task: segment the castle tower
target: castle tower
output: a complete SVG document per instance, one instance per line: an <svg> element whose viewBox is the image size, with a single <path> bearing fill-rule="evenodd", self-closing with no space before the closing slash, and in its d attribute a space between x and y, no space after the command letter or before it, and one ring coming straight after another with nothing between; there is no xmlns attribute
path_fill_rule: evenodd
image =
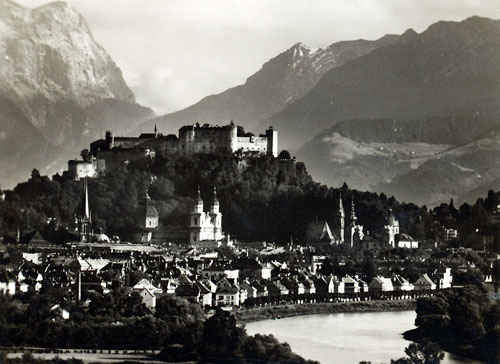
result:
<svg viewBox="0 0 500 364"><path fill-rule="evenodd" d="M111 131L107 130L105 134L106 146L108 150L114 148L114 137Z"/></svg>
<svg viewBox="0 0 500 364"><path fill-rule="evenodd" d="M276 158L278 155L278 131L274 130L272 126L271 126L266 130L267 144L267 154L268 156L272 156Z"/></svg>
<svg viewBox="0 0 500 364"><path fill-rule="evenodd" d="M231 121L228 128L229 132L228 139L229 137L229 148L231 152L232 153L236 152L239 148L238 143L238 136L237 127L233 121Z"/></svg>

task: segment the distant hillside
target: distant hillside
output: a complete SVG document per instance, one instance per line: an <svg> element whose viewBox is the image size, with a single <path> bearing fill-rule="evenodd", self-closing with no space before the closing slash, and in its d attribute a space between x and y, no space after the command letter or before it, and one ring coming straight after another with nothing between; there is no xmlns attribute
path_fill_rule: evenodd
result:
<svg viewBox="0 0 500 364"><path fill-rule="evenodd" d="M138 130L151 130L157 123L160 129L176 132L179 127L187 123L195 121L225 121L234 120L248 129L255 129L261 121L280 111L286 106L305 95L327 71L340 66L353 59L366 54L379 47L396 42L397 36L387 35L375 41L362 40L346 41L334 43L324 49L311 50L300 42L296 44L264 64L260 70L248 78L244 84L229 89L219 94L208 96L197 103L180 111L158 117L141 125Z"/></svg>
<svg viewBox="0 0 500 364"><path fill-rule="evenodd" d="M9 144L2 143L2 151L9 150L0 157L0 184L10 185L26 177L31 169L36 167L49 172L63 167L66 159L102 132L104 127L120 130L127 130L133 123L153 116L152 110L136 105L134 95L125 83L120 70L103 48L95 41L83 17L65 2L55 2L32 9L25 8L9 0L0 0L0 101L5 107L0 108L0 138Z"/></svg>
<svg viewBox="0 0 500 364"><path fill-rule="evenodd" d="M415 121L388 119L344 121L321 133L303 146L297 153L298 157L306 162L313 176L323 182L337 187L346 181L350 187L386 193L404 201L433 205L453 198L458 202L473 202L478 196L483 195L490 189L496 190L495 182L500 176L500 114L486 114L466 113L447 117L436 117Z"/></svg>
<svg viewBox="0 0 500 364"><path fill-rule="evenodd" d="M476 17L472 17L460 22L437 22L420 34L408 29L394 44L382 47L328 71L310 92L264 122L280 129L282 146L293 149L298 148L321 130L344 120L357 119L389 118L417 120L435 115L447 116L459 111L475 111L479 112L499 110L500 90L500 21Z"/></svg>

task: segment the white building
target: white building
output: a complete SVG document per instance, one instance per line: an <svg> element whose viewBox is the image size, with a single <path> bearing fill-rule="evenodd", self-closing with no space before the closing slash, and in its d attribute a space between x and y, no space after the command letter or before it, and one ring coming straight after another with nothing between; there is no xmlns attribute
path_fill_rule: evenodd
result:
<svg viewBox="0 0 500 364"><path fill-rule="evenodd" d="M442 270L437 271L433 276L434 277L436 282L437 282L437 288L441 289L450 288L452 285L452 279L451 268L447 267Z"/></svg>
<svg viewBox="0 0 500 364"><path fill-rule="evenodd" d="M189 236L189 240L191 244L202 241L219 241L223 239L222 228L222 215L219 210L220 206L216 194L216 190L214 185L213 194L213 202L208 212L204 211L204 204L201 198L199 187L197 193L197 199L190 217Z"/></svg>
<svg viewBox="0 0 500 364"><path fill-rule="evenodd" d="M386 278L382 276L375 276L377 277L373 278L369 285L369 289L370 291L379 292L389 292L394 290L393 284L390 278Z"/></svg>
<svg viewBox="0 0 500 364"><path fill-rule="evenodd" d="M399 248L418 249L419 245L419 242L407 234L399 234L396 236L397 246Z"/></svg>

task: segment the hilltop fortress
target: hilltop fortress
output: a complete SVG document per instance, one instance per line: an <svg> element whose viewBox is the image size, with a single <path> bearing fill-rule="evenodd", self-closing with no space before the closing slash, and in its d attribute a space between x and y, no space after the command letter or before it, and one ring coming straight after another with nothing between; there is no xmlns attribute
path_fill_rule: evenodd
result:
<svg viewBox="0 0 500 364"><path fill-rule="evenodd" d="M262 134L258 136L244 132L243 128L236 126L232 120L229 124L221 126L195 124L181 127L177 136L173 134L164 135L158 132L156 125L153 133L144 133L136 137L124 137L114 136L111 131L106 131L104 139L97 140L91 143L88 157L83 160L68 160L68 171L76 179L87 177L94 177L106 170L113 169L121 164L147 157L153 157L157 155L165 156L174 154L187 155L202 153L225 153L232 154L237 152L278 157L278 131L270 127Z"/></svg>

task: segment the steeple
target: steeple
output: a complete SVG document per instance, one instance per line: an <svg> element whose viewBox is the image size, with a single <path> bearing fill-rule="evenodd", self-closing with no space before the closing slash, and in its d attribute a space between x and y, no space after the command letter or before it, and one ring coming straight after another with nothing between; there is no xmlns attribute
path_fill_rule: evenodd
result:
<svg viewBox="0 0 500 364"><path fill-rule="evenodd" d="M90 222L90 211L88 193L88 184L86 176L84 179L84 187L83 191L84 197L84 207L83 216L81 216L85 219L88 219Z"/></svg>
<svg viewBox="0 0 500 364"><path fill-rule="evenodd" d="M158 135L157 125L155 123L154 132L155 137L159 136Z"/></svg>
<svg viewBox="0 0 500 364"><path fill-rule="evenodd" d="M214 184L213 189L213 201L211 211L213 213L219 213L219 207L220 205L217 196L216 186Z"/></svg>
<svg viewBox="0 0 500 364"><path fill-rule="evenodd" d="M194 207L194 209L193 209L195 213L202 213L204 209L203 205L203 201L201 197L200 187L198 184L197 189L197 195Z"/></svg>
<svg viewBox="0 0 500 364"><path fill-rule="evenodd" d="M344 208L343 207L342 195L340 192L339 201L339 213L342 217L345 216Z"/></svg>
<svg viewBox="0 0 500 364"><path fill-rule="evenodd" d="M339 199L339 203L338 216L339 222L338 220L339 231L340 243L344 243L345 239L345 214L343 206L342 194L340 192Z"/></svg>
<svg viewBox="0 0 500 364"><path fill-rule="evenodd" d="M89 202L88 189L88 182L86 176L83 180L83 197L81 214L78 219L79 225L79 229L80 237L81 241L89 241L92 233L92 227L91 220L92 222L91 213Z"/></svg>

